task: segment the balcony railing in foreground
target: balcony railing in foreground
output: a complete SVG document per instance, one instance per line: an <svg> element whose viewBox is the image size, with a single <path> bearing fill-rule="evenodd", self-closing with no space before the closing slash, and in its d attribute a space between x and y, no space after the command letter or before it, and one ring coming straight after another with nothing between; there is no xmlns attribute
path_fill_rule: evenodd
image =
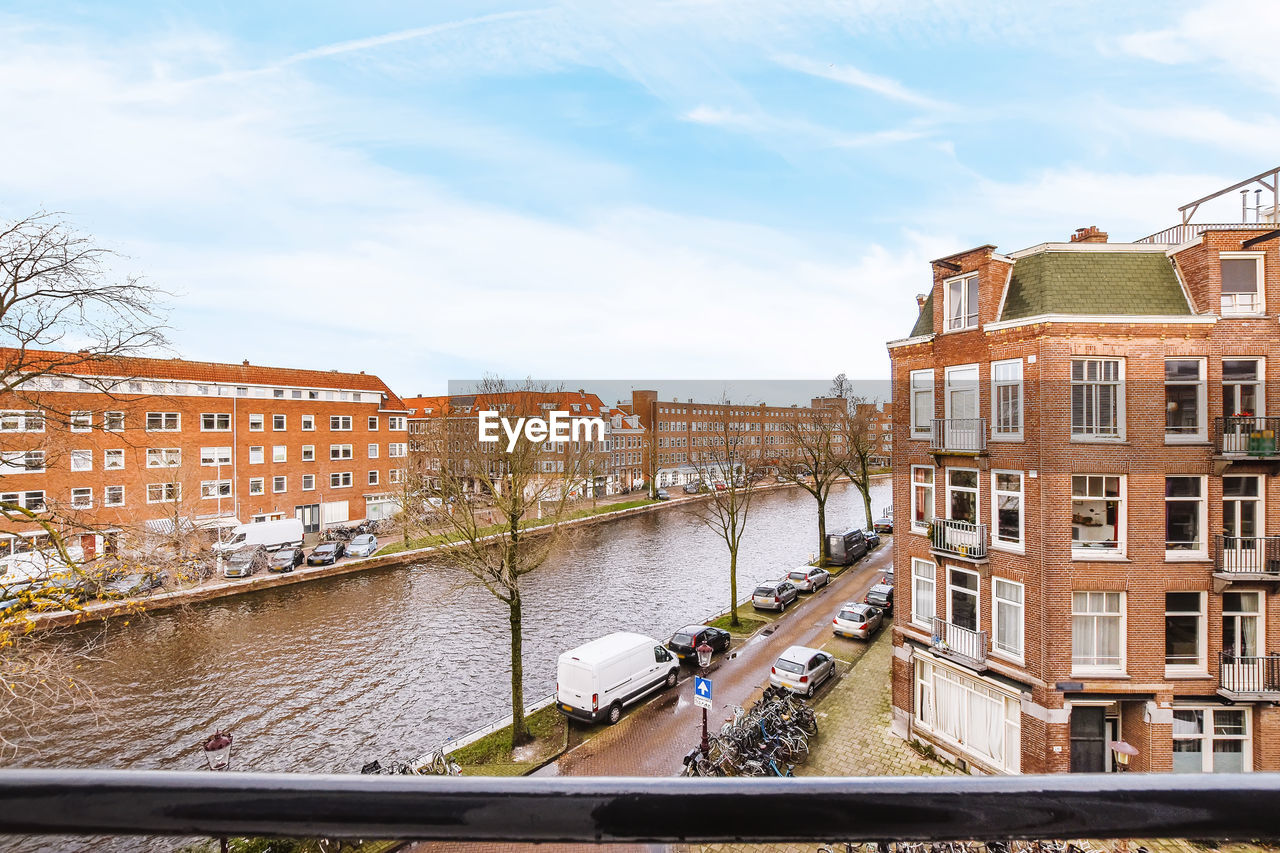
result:
<svg viewBox="0 0 1280 853"><path fill-rule="evenodd" d="M1277 437L1280 433L1280 417L1272 417L1247 415L1215 418L1214 425L1214 446L1216 454L1263 458L1276 458L1280 453L1277 448Z"/></svg>
<svg viewBox="0 0 1280 853"><path fill-rule="evenodd" d="M950 418L948 419L933 419L930 436L931 444L930 449L935 452L974 453L985 453L987 448L987 430L985 418Z"/></svg>
<svg viewBox="0 0 1280 853"><path fill-rule="evenodd" d="M932 550L943 555L961 557L973 560L984 560L988 557L987 544L987 528L985 524L977 524L962 520L935 518L930 522L929 535Z"/></svg>
<svg viewBox="0 0 1280 853"><path fill-rule="evenodd" d="M1214 534L1214 571L1220 575L1233 576L1247 576L1247 579L1268 578L1280 579L1280 536L1246 537Z"/></svg>
<svg viewBox="0 0 1280 853"><path fill-rule="evenodd" d="M933 648L943 655L975 668L984 669L989 649L987 632L972 630L934 616L932 623Z"/></svg>
<svg viewBox="0 0 1280 853"><path fill-rule="evenodd" d="M1153 838L1280 839L1280 774L1068 774L1047 776L794 778L788 779L518 778L411 777L86 770L0 770L0 834L267 836L535 842L684 842L874 840Z"/></svg>
<svg viewBox="0 0 1280 853"><path fill-rule="evenodd" d="M1220 656L1219 682L1220 692L1235 697L1280 698L1280 655L1243 656L1222 652Z"/></svg>

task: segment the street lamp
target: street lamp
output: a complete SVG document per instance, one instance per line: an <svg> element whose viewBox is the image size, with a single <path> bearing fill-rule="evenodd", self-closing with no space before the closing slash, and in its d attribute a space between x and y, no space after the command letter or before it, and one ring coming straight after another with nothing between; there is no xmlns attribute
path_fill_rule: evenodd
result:
<svg viewBox="0 0 1280 853"><path fill-rule="evenodd" d="M215 771L229 770L233 737L229 733L218 730L215 734L206 740L203 745L204 754L210 770Z"/></svg>
<svg viewBox="0 0 1280 853"><path fill-rule="evenodd" d="M712 647L704 641L695 648L700 675L704 675L706 667L710 664L713 652ZM700 749L704 757L708 757L709 749L708 720L708 707L702 706L702 729Z"/></svg>
<svg viewBox="0 0 1280 853"><path fill-rule="evenodd" d="M1112 741L1108 744L1113 752L1115 764L1121 772L1129 770L1129 765L1131 758L1139 754L1139 750L1133 746L1124 741Z"/></svg>

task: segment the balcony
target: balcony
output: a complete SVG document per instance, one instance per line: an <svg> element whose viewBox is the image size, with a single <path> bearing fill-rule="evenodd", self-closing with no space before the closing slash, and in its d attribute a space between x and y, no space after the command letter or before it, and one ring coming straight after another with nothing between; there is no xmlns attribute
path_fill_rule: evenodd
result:
<svg viewBox="0 0 1280 853"><path fill-rule="evenodd" d="M1280 655L1242 656L1221 652L1218 693L1231 700L1280 700Z"/></svg>
<svg viewBox="0 0 1280 853"><path fill-rule="evenodd" d="M1280 581L1280 536L1245 537L1216 534L1214 538L1213 560L1215 579L1240 582L1266 580Z"/></svg>
<svg viewBox="0 0 1280 853"><path fill-rule="evenodd" d="M930 453L973 455L985 454L987 450L987 422L985 418L958 418L940 419L936 418L932 420Z"/></svg>
<svg viewBox="0 0 1280 853"><path fill-rule="evenodd" d="M1172 244L1177 245L1196 239L1204 232L1229 230L1234 231L1253 231L1264 232L1268 230L1273 230L1277 227L1275 223L1261 222L1262 223L1200 223L1176 225L1135 241L1140 243Z"/></svg>
<svg viewBox="0 0 1280 853"><path fill-rule="evenodd" d="M1214 418L1213 443L1215 458L1215 474L1220 475L1232 462L1267 461L1280 462L1280 450L1277 445L1277 437L1280 433L1280 417L1272 417L1247 415Z"/></svg>
<svg viewBox="0 0 1280 853"><path fill-rule="evenodd" d="M988 558L987 529L985 524L977 524L961 520L934 518L930 525L929 536L932 552L937 556L962 559L974 562L986 562Z"/></svg>
<svg viewBox="0 0 1280 853"><path fill-rule="evenodd" d="M981 671L986 669L986 661L989 649L987 632L972 630L952 623L935 616L932 620L932 648L938 654L972 669Z"/></svg>

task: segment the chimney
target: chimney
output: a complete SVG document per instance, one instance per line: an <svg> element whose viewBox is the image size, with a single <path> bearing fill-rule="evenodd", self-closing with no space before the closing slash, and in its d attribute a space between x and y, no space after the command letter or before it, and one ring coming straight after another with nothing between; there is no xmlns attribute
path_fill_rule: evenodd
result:
<svg viewBox="0 0 1280 853"><path fill-rule="evenodd" d="M923 309L925 303L927 299L927 295L922 293L916 295L916 297L918 308Z"/></svg>
<svg viewBox="0 0 1280 853"><path fill-rule="evenodd" d="M249 359L245 359L243 362L243 366L247 366L246 367L250 365Z"/></svg>
<svg viewBox="0 0 1280 853"><path fill-rule="evenodd" d="M1094 225L1079 228L1071 235L1070 242L1093 243L1107 243L1109 234L1100 230Z"/></svg>

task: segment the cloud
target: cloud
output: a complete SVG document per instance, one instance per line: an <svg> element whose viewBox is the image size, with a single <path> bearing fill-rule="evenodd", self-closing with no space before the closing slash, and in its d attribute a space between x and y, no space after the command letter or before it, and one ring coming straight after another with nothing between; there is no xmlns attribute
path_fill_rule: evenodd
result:
<svg viewBox="0 0 1280 853"><path fill-rule="evenodd" d="M1272 0L1212 0L1182 14L1171 26L1136 32L1120 38L1117 43L1121 50L1134 56L1166 64L1214 65L1253 82L1261 82L1273 88L1280 88L1280 65L1276 61L1276 45L1280 40L1280 5Z"/></svg>
<svg viewBox="0 0 1280 853"><path fill-rule="evenodd" d="M858 133L846 132L814 124L802 119L781 117L759 112L747 113L728 108L701 105L684 113L680 118L692 123L729 129L763 137L786 147L808 147L848 149L905 142L921 139L929 135L929 131L912 127L894 128Z"/></svg>
<svg viewBox="0 0 1280 853"><path fill-rule="evenodd" d="M932 110L947 109L949 105L912 91L894 79L869 73L850 65L826 64L797 55L784 54L773 57L773 61L784 68L872 92L889 99Z"/></svg>
<svg viewBox="0 0 1280 853"><path fill-rule="evenodd" d="M1128 132L1140 134L1144 137L1160 137L1185 141L1259 158L1270 163L1280 149L1280 120L1270 114L1241 111L1231 115L1214 108L1187 106L1136 108L1114 106L1104 110L1110 127L1121 126Z"/></svg>

